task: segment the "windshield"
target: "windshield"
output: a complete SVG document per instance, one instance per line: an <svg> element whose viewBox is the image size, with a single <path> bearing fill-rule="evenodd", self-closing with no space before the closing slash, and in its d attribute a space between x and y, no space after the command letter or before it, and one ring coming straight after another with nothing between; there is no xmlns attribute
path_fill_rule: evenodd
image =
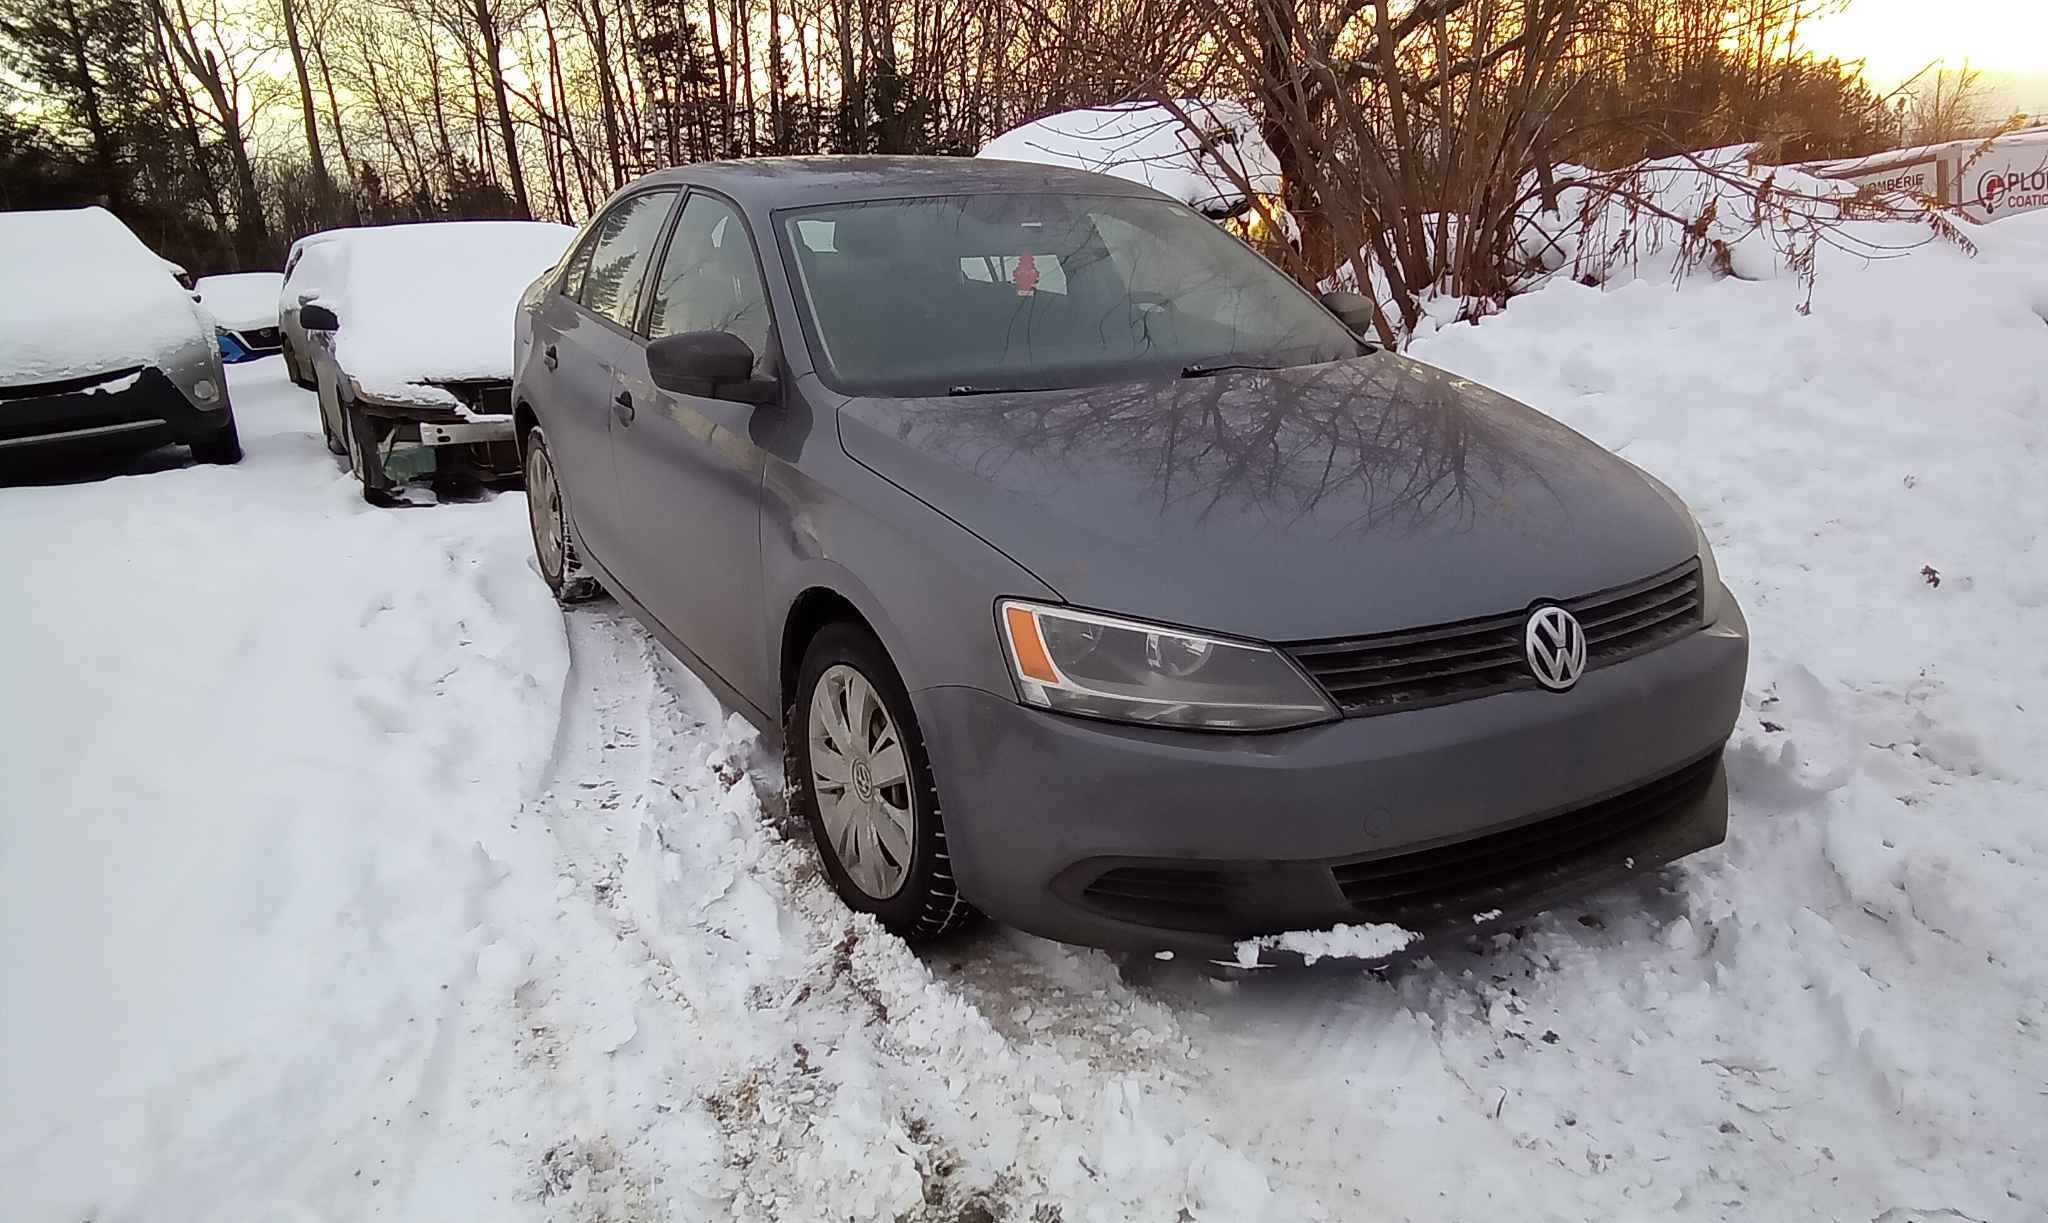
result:
<svg viewBox="0 0 2048 1223"><path fill-rule="evenodd" d="M1360 346L1333 317L1269 263L1192 211L1163 200L1060 194L1000 194L874 201L779 213L817 353L830 383L850 393L919 394L1084 385L1229 363L1295 364L1357 356Z"/></svg>

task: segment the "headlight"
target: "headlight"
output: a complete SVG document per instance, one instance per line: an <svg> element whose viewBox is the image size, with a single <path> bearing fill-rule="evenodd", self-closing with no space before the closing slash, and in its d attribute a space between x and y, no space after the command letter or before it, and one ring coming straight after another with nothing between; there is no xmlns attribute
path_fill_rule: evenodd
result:
<svg viewBox="0 0 2048 1223"><path fill-rule="evenodd" d="M1337 713L1320 691L1285 657L1270 647L1198 634L1077 610L1006 600L999 605L998 617L1013 672L1025 703L1061 712L1134 723L1224 731L1267 730L1329 720Z"/></svg>
<svg viewBox="0 0 2048 1223"><path fill-rule="evenodd" d="M1693 522L1700 565L1702 624L1713 625L1722 613L1723 589L1716 558L1710 543L1695 518Z"/></svg>
<svg viewBox="0 0 2048 1223"><path fill-rule="evenodd" d="M1702 623L1710 626L1718 620L1723 610L1723 589L1716 559L1709 541L1689 507L1680 496L1663 481L1638 465L1631 463L1634 468L1666 502L1694 528L1696 551L1700 564Z"/></svg>

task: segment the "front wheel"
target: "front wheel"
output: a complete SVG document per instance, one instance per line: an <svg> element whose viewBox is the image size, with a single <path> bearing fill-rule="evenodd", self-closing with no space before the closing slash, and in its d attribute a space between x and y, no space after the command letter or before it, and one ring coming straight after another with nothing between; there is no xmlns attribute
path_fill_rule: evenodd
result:
<svg viewBox="0 0 2048 1223"><path fill-rule="evenodd" d="M190 450L195 460L202 463L227 465L240 462L244 455L235 421L231 412L226 424L212 436L190 444Z"/></svg>
<svg viewBox="0 0 2048 1223"><path fill-rule="evenodd" d="M912 942L933 938L967 923L975 914L955 888L936 786L907 692L879 643L861 627L841 621L821 630L805 652L788 731L797 795L834 888L848 907L873 914L887 929Z"/></svg>
<svg viewBox="0 0 2048 1223"><path fill-rule="evenodd" d="M398 499L391 491L392 483L382 465L382 434L388 426L380 426L379 419L360 411L351 400L344 398L340 400L340 413L351 473L359 482L363 499L366 503L380 507L388 507L398 504Z"/></svg>

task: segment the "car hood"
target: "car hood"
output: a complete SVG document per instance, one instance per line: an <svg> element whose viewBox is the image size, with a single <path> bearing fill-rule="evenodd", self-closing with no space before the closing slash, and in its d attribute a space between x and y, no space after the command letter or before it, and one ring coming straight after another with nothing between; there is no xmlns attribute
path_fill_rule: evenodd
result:
<svg viewBox="0 0 2048 1223"><path fill-rule="evenodd" d="M1631 465L1549 418L1482 386L1393 354L1380 353L1336 363L1180 380L974 396L849 400L838 410L842 444L854 459L943 512L1030 570L1073 604L1263 640L1289 641L1371 634L1515 611L1544 598L1567 598L1641 579L1685 561L1697 548L1692 523Z"/></svg>
<svg viewBox="0 0 2048 1223"><path fill-rule="evenodd" d="M0 294L0 387L53 382L169 361L194 345L213 348L213 325L167 271L163 262L106 210L92 207L68 210L0 212L0 268L8 272L10 290Z"/></svg>

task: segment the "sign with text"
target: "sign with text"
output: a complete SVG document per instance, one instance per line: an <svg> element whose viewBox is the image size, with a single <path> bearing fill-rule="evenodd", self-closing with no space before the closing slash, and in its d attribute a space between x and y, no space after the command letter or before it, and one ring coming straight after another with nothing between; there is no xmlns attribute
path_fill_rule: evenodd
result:
<svg viewBox="0 0 2048 1223"><path fill-rule="evenodd" d="M1870 170L1845 176L1843 180L1878 192L1904 192L1926 198L1939 198L1939 158L1929 158L1922 161Z"/></svg>
<svg viewBox="0 0 2048 1223"><path fill-rule="evenodd" d="M2021 145L2003 146L1995 143L1990 151L1967 166L1961 173L1959 204L1971 215L1985 220L2048 207L2048 140Z"/></svg>

